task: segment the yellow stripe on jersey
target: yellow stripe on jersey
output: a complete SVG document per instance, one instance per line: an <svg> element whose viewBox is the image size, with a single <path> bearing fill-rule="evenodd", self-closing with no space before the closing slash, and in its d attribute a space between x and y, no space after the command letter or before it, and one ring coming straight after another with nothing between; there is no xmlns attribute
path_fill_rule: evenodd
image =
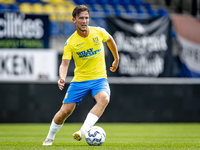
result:
<svg viewBox="0 0 200 150"><path fill-rule="evenodd" d="M67 59L71 60L72 56L73 57L75 64L74 77L72 81L78 81L76 82L90 80L102 78L107 78L104 50L103 42L107 41L109 37L109 35L105 30L105 29L98 27L90 27L89 25L89 33L88 37L85 38L81 37L76 31L71 37L69 37L65 44L62 59Z"/></svg>

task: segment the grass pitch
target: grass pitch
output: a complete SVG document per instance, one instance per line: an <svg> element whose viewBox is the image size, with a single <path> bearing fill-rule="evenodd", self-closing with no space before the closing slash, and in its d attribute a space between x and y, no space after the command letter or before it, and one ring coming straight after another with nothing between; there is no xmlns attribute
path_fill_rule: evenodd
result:
<svg viewBox="0 0 200 150"><path fill-rule="evenodd" d="M48 150L90 150L195 150L200 149L200 123L97 123L96 125L102 127L105 131L107 135L105 143L101 146L90 146L86 143L85 139L79 142L73 139L72 134L80 128L82 124L78 123L66 123L57 134L52 146L42 146L42 143L45 139L47 135L49 128L50 124L0 124L0 149L5 150Z"/></svg>

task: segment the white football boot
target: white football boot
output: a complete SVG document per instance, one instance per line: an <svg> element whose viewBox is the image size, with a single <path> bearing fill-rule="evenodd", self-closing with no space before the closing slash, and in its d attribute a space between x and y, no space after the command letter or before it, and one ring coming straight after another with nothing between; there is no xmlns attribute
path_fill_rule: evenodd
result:
<svg viewBox="0 0 200 150"><path fill-rule="evenodd" d="M46 139L43 143L42 145L45 146L51 146L53 144L53 140L51 139Z"/></svg>

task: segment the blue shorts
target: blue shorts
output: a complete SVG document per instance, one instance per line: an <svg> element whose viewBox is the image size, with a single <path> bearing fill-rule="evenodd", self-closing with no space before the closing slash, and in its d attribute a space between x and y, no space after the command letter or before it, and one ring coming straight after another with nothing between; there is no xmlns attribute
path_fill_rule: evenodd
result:
<svg viewBox="0 0 200 150"><path fill-rule="evenodd" d="M76 82L71 82L66 93L65 97L63 101L63 103L75 103L79 104L84 96L90 91L93 98L94 98L95 95L101 91L103 91L107 92L110 97L110 88L108 82L108 80L104 78L100 78L102 79L88 80L90 81Z"/></svg>

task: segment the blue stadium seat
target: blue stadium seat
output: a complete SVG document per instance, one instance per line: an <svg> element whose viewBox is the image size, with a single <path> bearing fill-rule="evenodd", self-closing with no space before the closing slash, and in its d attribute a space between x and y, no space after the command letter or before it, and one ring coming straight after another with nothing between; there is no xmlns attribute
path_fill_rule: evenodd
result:
<svg viewBox="0 0 200 150"><path fill-rule="evenodd" d="M98 26L96 21L94 20L92 20L94 19L90 17L89 27L90 26Z"/></svg>
<svg viewBox="0 0 200 150"><path fill-rule="evenodd" d="M116 16L120 16L122 12L118 7L118 5L115 5L113 6L115 13Z"/></svg>
<svg viewBox="0 0 200 150"><path fill-rule="evenodd" d="M60 32L59 26L59 22L55 21L51 21L50 24L50 35L53 36L58 36Z"/></svg>
<svg viewBox="0 0 200 150"><path fill-rule="evenodd" d="M29 2L29 0L16 0L17 3L22 3Z"/></svg>
<svg viewBox="0 0 200 150"><path fill-rule="evenodd" d="M96 0L85 0L85 3L89 5L91 5L96 4Z"/></svg>
<svg viewBox="0 0 200 150"><path fill-rule="evenodd" d="M111 11L108 7L107 9L107 5L102 5L103 10L105 14L109 15Z"/></svg>
<svg viewBox="0 0 200 150"><path fill-rule="evenodd" d="M103 28L106 30L107 30L107 24L105 19L101 18L99 18L97 22L98 26L102 27Z"/></svg>
<svg viewBox="0 0 200 150"><path fill-rule="evenodd" d="M168 15L167 11L161 8L161 9L158 10L158 14L161 16L165 16Z"/></svg>
<svg viewBox="0 0 200 150"><path fill-rule="evenodd" d="M8 8L10 12L19 12L19 6L15 4L12 4L11 6L10 4Z"/></svg>
<svg viewBox="0 0 200 150"><path fill-rule="evenodd" d="M99 12L100 11L96 6L96 5L91 4L90 7L91 7L91 11L94 12Z"/></svg>
<svg viewBox="0 0 200 150"><path fill-rule="evenodd" d="M143 3L142 0L130 0L130 4L135 6L136 5L141 5Z"/></svg>
<svg viewBox="0 0 200 150"><path fill-rule="evenodd" d="M126 5L124 6L126 13L133 13L133 11L128 7L131 5Z"/></svg>
<svg viewBox="0 0 200 150"><path fill-rule="evenodd" d="M143 3L142 5L148 10L152 9L150 3Z"/></svg>
<svg viewBox="0 0 200 150"><path fill-rule="evenodd" d="M108 0L96 0L96 3L100 5L104 5L108 3Z"/></svg>
<svg viewBox="0 0 200 150"><path fill-rule="evenodd" d="M69 36L75 32L76 28L75 24L72 22L63 22L63 29L65 29L61 32L65 35L63 36Z"/></svg>
<svg viewBox="0 0 200 150"><path fill-rule="evenodd" d="M78 5L85 4L85 0L74 0L74 2Z"/></svg>
<svg viewBox="0 0 200 150"><path fill-rule="evenodd" d="M7 11L6 5L2 4L0 4L0 13L3 13Z"/></svg>
<svg viewBox="0 0 200 150"><path fill-rule="evenodd" d="M107 9L103 9L105 14L108 14L106 15L110 14L111 11L110 10L106 8Z"/></svg>
<svg viewBox="0 0 200 150"><path fill-rule="evenodd" d="M135 5L135 8L138 14L143 14L144 12L140 7L140 5Z"/></svg>
<svg viewBox="0 0 200 150"><path fill-rule="evenodd" d="M108 0L108 4L112 5L116 5L120 3L119 2L118 0Z"/></svg>
<svg viewBox="0 0 200 150"><path fill-rule="evenodd" d="M29 0L30 3L41 3L41 1L39 0Z"/></svg>
<svg viewBox="0 0 200 150"><path fill-rule="evenodd" d="M119 0L119 4L125 6L129 5L131 0Z"/></svg>
<svg viewBox="0 0 200 150"><path fill-rule="evenodd" d="M153 9L149 9L148 11L147 9L148 14L152 17L156 17L156 13Z"/></svg>

